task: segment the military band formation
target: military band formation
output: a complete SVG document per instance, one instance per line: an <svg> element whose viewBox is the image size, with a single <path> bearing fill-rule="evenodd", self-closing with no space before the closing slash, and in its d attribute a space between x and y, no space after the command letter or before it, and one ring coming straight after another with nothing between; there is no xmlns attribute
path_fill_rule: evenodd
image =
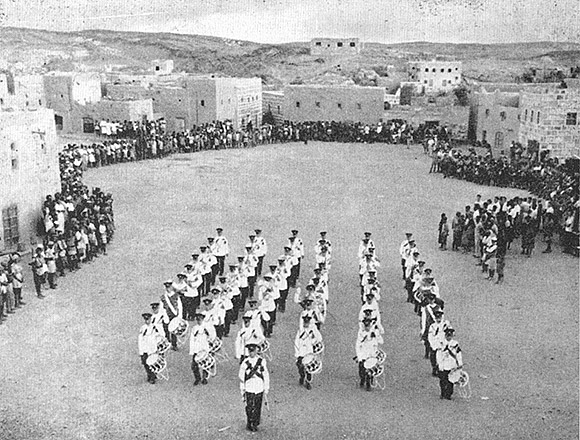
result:
<svg viewBox="0 0 580 440"><path fill-rule="evenodd" d="M215 237L209 237L174 279L166 280L159 300L150 304L151 311L141 314L145 322L140 329L138 341L139 354L149 383L155 384L158 379L167 379L167 354L170 350L177 351L186 344L188 337L194 386L205 385L217 374L218 363L230 360L222 341L230 335L232 326L241 323L234 340L234 355L239 364L240 393L246 409L248 431L257 431L260 422L262 405L266 403L270 385L268 362L273 362L269 342L280 314L285 314L290 290L294 288L293 301L301 307L294 344L298 384L311 391L315 376L321 372L325 347L322 334L328 313L329 297L329 275L332 264L332 244L323 230L313 250L316 264L303 290L298 284L306 249L297 229L293 231L276 263L265 267L264 260L268 253L267 242L259 228L250 235L243 255L237 256L237 263L225 264L231 250L222 228L217 228ZM443 315L444 304L430 269L425 268L411 233L400 247L407 299L415 305L415 311L420 317L420 333L425 345L425 356L431 361L432 373L440 378L441 398L451 399L455 382L465 384L468 379L462 368L462 356L458 343L453 338L454 330ZM384 333L379 305L381 298L381 287L377 277L380 261L370 232L365 232L358 249L358 254L361 308L358 317L358 333L354 348L360 387L368 391L385 388L385 353L381 348Z"/></svg>

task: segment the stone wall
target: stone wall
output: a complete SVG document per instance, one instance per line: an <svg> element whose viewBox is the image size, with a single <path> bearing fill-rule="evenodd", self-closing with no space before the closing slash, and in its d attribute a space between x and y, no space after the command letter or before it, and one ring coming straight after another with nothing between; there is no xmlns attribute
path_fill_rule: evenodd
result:
<svg viewBox="0 0 580 440"><path fill-rule="evenodd" d="M503 152L508 156L511 143L518 141L520 123L519 118L519 93L504 93L496 92L494 93L476 93L476 97L477 105L473 108L477 113L475 119L477 122L475 128L475 140L480 141L486 141L491 145L494 156Z"/></svg>
<svg viewBox="0 0 580 440"><path fill-rule="evenodd" d="M533 91L528 90L520 92L520 119L521 123L519 137L519 141L526 147L530 141L538 141L540 150L550 150L550 157L566 158L575 155L580 157L580 88L539 88ZM570 117L575 114L575 118Z"/></svg>
<svg viewBox="0 0 580 440"><path fill-rule="evenodd" d="M49 109L40 109L33 111L0 111L0 214L3 218L0 224L0 250L14 249L18 247L8 244L9 238L6 228L8 211L12 213L15 206L17 213L17 226L20 245L26 248L36 234L41 215L41 205L47 195L60 191L60 181L58 153L53 111Z"/></svg>
<svg viewBox="0 0 580 440"><path fill-rule="evenodd" d="M283 111L284 119L295 121L344 121L372 123L376 124L383 118L385 89L377 87L300 85L285 86L284 93L284 106Z"/></svg>
<svg viewBox="0 0 580 440"><path fill-rule="evenodd" d="M264 113L270 111L275 120L276 124L281 124L284 120L283 108L284 104L284 91L263 91L262 95L263 103L263 109Z"/></svg>
<svg viewBox="0 0 580 440"><path fill-rule="evenodd" d="M462 78L462 63L458 61L413 61L408 63L408 73L409 81L417 82L419 90L426 93L447 92L452 90L461 84Z"/></svg>

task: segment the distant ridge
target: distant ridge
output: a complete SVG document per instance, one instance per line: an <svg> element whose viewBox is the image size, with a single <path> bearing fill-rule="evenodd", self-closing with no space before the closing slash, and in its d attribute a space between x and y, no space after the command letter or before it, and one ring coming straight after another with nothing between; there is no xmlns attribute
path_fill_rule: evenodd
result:
<svg viewBox="0 0 580 440"><path fill-rule="evenodd" d="M0 27L0 61L5 65L17 66L17 70L28 71L63 70L67 71L80 69L102 71L106 69L146 72L151 59L174 59L176 70L194 73L213 73L236 76L260 76L268 88L278 88L289 83L350 83L360 77L357 73L371 71L384 75L389 65L390 81L406 80L405 66L408 60L423 58L457 59L463 61L465 76L483 81L510 82L528 67L563 68L580 63L580 44L546 42L487 44L467 43L453 44L418 41L405 43L386 44L367 42L361 54L332 59L310 56L308 41L279 44L264 44L247 41L210 36L167 33L126 32L103 30L89 30L70 32L58 32L26 28Z"/></svg>

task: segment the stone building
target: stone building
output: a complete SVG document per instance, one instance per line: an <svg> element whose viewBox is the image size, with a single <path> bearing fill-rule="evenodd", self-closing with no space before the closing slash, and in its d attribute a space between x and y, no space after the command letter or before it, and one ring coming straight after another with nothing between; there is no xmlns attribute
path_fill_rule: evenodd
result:
<svg viewBox="0 0 580 440"><path fill-rule="evenodd" d="M0 74L0 109L32 109L45 108L46 104L44 89L43 75L15 75L7 71Z"/></svg>
<svg viewBox="0 0 580 440"><path fill-rule="evenodd" d="M561 88L539 87L533 90L529 89L520 93L520 119L519 142L528 148L538 147L540 152L546 149L551 157L565 158L575 156L580 156L580 89L577 82L567 81L568 88Z"/></svg>
<svg viewBox="0 0 580 440"><path fill-rule="evenodd" d="M82 132L89 133L93 132L95 123L101 120L122 121L150 119L154 118L152 100L147 98L139 99L106 99L102 97L103 87L100 75L89 73L59 73L46 74L43 79L46 98L46 106L54 110L54 116L57 131L69 133Z"/></svg>
<svg viewBox="0 0 580 440"><path fill-rule="evenodd" d="M106 88L108 97L115 100L124 99L151 99L153 104L153 110L156 117L164 117L167 122L167 131L180 131L190 128L194 125L199 125L217 120L231 120L236 128L245 127L250 121L255 126L261 125L262 117L262 83L260 78L239 78L205 77L186 75L180 75L165 81L157 81L153 79L145 84L141 79L138 84L133 83L107 84Z"/></svg>
<svg viewBox="0 0 580 440"><path fill-rule="evenodd" d="M284 91L263 91L262 96L264 113L269 112L271 113L273 117L276 124L281 124L284 120L283 108L284 104Z"/></svg>
<svg viewBox="0 0 580 440"><path fill-rule="evenodd" d="M417 87L420 92L430 93L447 92L452 90L461 84L462 78L462 63L458 61L439 61L434 60L430 61L412 61L408 63L408 75L409 81L417 83Z"/></svg>
<svg viewBox="0 0 580 440"><path fill-rule="evenodd" d="M47 195L60 191L60 179L57 143L53 111L49 109L0 111L0 209L2 220L0 227L0 252L25 248L36 234L41 216L41 205Z"/></svg>
<svg viewBox="0 0 580 440"><path fill-rule="evenodd" d="M491 93L483 92L475 93L474 102L470 109L470 132L468 136L471 141L487 142L491 145L494 156L502 153L509 154L509 148L512 142L518 141L520 123L519 119L520 111L519 107L520 93L505 93L498 91Z"/></svg>
<svg viewBox="0 0 580 440"><path fill-rule="evenodd" d="M310 43L310 51L312 56L325 56L348 55L356 54L360 53L362 47L358 38L313 38Z"/></svg>
<svg viewBox="0 0 580 440"><path fill-rule="evenodd" d="M380 87L342 86L302 85L291 85L285 87L283 113L284 119L294 121L346 121L370 123L375 124L382 120L385 103L385 89Z"/></svg>

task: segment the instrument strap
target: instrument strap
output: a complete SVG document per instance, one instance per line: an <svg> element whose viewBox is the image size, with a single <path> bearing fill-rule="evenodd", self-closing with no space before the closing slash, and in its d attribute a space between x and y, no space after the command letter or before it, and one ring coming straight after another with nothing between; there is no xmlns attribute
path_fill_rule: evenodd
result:
<svg viewBox="0 0 580 440"><path fill-rule="evenodd" d="M259 357L256 363L253 367L249 361L250 360L246 361L246 367L247 365L245 376L245 381L247 381L253 377L255 375L259 378L263 380L263 376L262 372L263 368L261 364L263 358ZM249 373L248 369L250 369Z"/></svg>
<svg viewBox="0 0 580 440"><path fill-rule="evenodd" d="M177 315L177 312L170 299L167 294L166 292L164 295L166 304L167 304L174 315Z"/></svg>

